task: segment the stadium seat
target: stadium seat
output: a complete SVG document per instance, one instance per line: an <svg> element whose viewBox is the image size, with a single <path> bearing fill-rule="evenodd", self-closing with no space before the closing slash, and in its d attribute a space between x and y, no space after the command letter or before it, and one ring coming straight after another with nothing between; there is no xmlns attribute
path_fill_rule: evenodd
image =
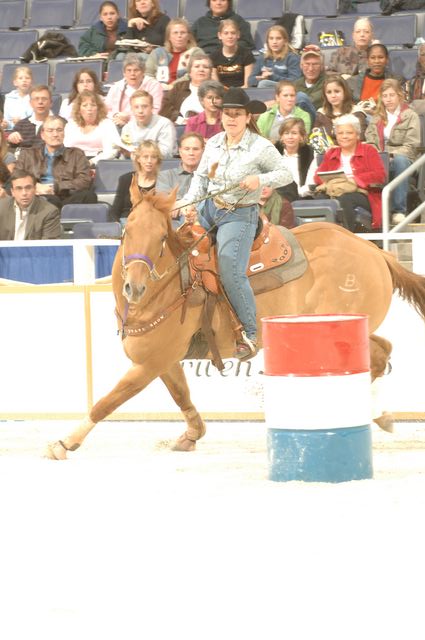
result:
<svg viewBox="0 0 425 640"><path fill-rule="evenodd" d="M79 26L92 26L99 18L99 7L101 3L99 0L83 0L80 12L77 11L77 19L76 24ZM115 4L119 7L121 17L125 18L127 15L127 0L114 0Z"/></svg>
<svg viewBox="0 0 425 640"><path fill-rule="evenodd" d="M161 10L162 11L168 15L171 19L179 17L179 0L161 0L160 4Z"/></svg>
<svg viewBox="0 0 425 640"><path fill-rule="evenodd" d="M198 18L206 14L207 8L204 3L199 0L185 0L185 6L183 11L183 15L191 24Z"/></svg>
<svg viewBox="0 0 425 640"><path fill-rule="evenodd" d="M16 0L12 1L4 1L0 2L0 24L2 29L19 29L25 26L26 12L26 4L25 0Z"/></svg>
<svg viewBox="0 0 425 640"><path fill-rule="evenodd" d="M48 30L60 33L66 37L67 39L75 48L78 51L79 42L81 38L88 30L87 26L86 28L81 28L59 29L50 29Z"/></svg>
<svg viewBox="0 0 425 640"><path fill-rule="evenodd" d="M29 30L16 31L2 30L0 32L0 60L6 60L15 61L20 59L31 45L36 42L39 36L38 31L34 29Z"/></svg>
<svg viewBox="0 0 425 640"><path fill-rule="evenodd" d="M169 159L164 159L161 164L161 171L178 167L180 164L180 158L167 158Z"/></svg>
<svg viewBox="0 0 425 640"><path fill-rule="evenodd" d="M237 13L247 20L269 19L281 17L283 13L283 4L282 0L268 0L261 2L258 0L243 0L242 2L238 2L237 9ZM302 11L298 9L298 3L302 0L297 0L296 5L297 13L302 13ZM316 0L319 2L325 2L325 0ZM313 2L315 0L308 0Z"/></svg>
<svg viewBox="0 0 425 640"><path fill-rule="evenodd" d="M270 101L275 99L275 95L276 87L266 87L262 88L256 87L250 87L245 89L245 91L251 100L256 100L265 102L266 101Z"/></svg>
<svg viewBox="0 0 425 640"><path fill-rule="evenodd" d="M110 207L107 203L101 202L100 203L86 204L67 204L62 207L61 214L61 222L68 221L78 221L105 222L109 221L109 211Z"/></svg>
<svg viewBox="0 0 425 640"><path fill-rule="evenodd" d="M292 10L306 17L318 16L323 17L333 17L339 15L339 0L292 0Z"/></svg>
<svg viewBox="0 0 425 640"><path fill-rule="evenodd" d="M75 22L75 18L76 4L75 0L31 0L28 21L28 26L33 27L41 27L46 28L54 26L67 27L73 26Z"/></svg>
<svg viewBox="0 0 425 640"><path fill-rule="evenodd" d="M356 7L357 13L363 16L370 16L374 14L381 15L381 10L379 1L371 1L369 2L363 2L361 3L357 2Z"/></svg>
<svg viewBox="0 0 425 640"><path fill-rule="evenodd" d="M109 61L107 69L107 79L106 84L111 85L115 82L121 80L123 77L123 61L114 59Z"/></svg>
<svg viewBox="0 0 425 640"><path fill-rule="evenodd" d="M45 85L49 84L49 63L42 63L27 65L28 64L22 65L18 63L6 63L3 67L2 73L1 88L2 93L6 93L14 89L13 82L13 74L18 67L27 67L31 70L33 79L32 85L36 85L40 84Z"/></svg>
<svg viewBox="0 0 425 640"><path fill-rule="evenodd" d="M113 160L101 160L97 163L94 184L94 188L99 200L112 203L117 189L119 177L124 174L134 170L133 162L130 159L122 160L111 159Z"/></svg>
<svg viewBox="0 0 425 640"><path fill-rule="evenodd" d="M269 28L275 24L272 20L259 20L256 25L253 38L254 39L255 47L258 51L262 50L264 46L266 33Z"/></svg>
<svg viewBox="0 0 425 640"><path fill-rule="evenodd" d="M393 73L406 79L411 79L415 75L418 56L418 49L393 49L395 50L390 50L389 55L391 69Z"/></svg>
<svg viewBox="0 0 425 640"><path fill-rule="evenodd" d="M334 199L318 199L316 200L301 200L292 202L295 218L298 219L298 224L303 224L308 222L319 221L336 222L338 208L340 208L338 200Z"/></svg>
<svg viewBox="0 0 425 640"><path fill-rule="evenodd" d="M54 89L56 93L67 94L70 92L73 80L77 71L83 67L92 69L97 75L100 81L102 81L103 71L103 62L100 58L99 60L71 61L59 61L55 66Z"/></svg>
<svg viewBox="0 0 425 640"><path fill-rule="evenodd" d="M79 222L74 225L72 238L77 239L87 239L91 238L98 239L120 239L122 234L121 224L118 222Z"/></svg>

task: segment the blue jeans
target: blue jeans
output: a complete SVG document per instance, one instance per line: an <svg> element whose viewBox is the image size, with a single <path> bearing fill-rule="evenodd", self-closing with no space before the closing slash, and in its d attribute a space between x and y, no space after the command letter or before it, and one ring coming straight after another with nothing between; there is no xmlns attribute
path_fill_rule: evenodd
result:
<svg viewBox="0 0 425 640"><path fill-rule="evenodd" d="M224 209L217 209L210 198L198 214L198 218L202 226L208 230L217 222L217 244L218 266L223 287L239 319L243 325L248 338L256 339L256 308L254 295L246 272L248 265L250 254L258 223L258 205L240 208L234 211L226 213Z"/></svg>
<svg viewBox="0 0 425 640"><path fill-rule="evenodd" d="M407 177L400 185L396 187L392 193L392 211L395 212L406 213L407 209L407 196L409 184L409 180ZM390 180L396 177L412 164L411 160L400 154L396 154L390 159L389 172L389 176Z"/></svg>

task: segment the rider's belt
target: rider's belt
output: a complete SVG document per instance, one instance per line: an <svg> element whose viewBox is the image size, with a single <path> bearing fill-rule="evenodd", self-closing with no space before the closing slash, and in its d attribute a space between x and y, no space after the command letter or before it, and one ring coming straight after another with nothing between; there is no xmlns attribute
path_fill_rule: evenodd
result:
<svg viewBox="0 0 425 640"><path fill-rule="evenodd" d="M246 203L232 204L227 202L220 198L220 197L217 196L213 198L213 201L216 207L220 209L238 209L257 205L257 203L252 203L244 204Z"/></svg>

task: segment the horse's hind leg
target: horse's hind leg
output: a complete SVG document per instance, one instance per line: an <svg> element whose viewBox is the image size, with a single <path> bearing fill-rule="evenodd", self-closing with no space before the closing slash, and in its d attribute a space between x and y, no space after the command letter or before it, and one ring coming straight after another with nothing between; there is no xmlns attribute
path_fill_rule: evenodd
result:
<svg viewBox="0 0 425 640"><path fill-rule="evenodd" d="M379 382L379 378L383 376L388 366L392 348L392 346L390 342L384 338L372 334L370 337L370 365L372 382L376 380L375 386ZM383 412L378 417L374 418L374 422L382 429L389 432L393 432L393 417L391 413Z"/></svg>
<svg viewBox="0 0 425 640"><path fill-rule="evenodd" d="M64 460L67 456L67 451L74 451L79 448L87 436L97 423L105 418L126 401L134 396L144 388L157 376L153 373L147 375L145 366L141 365L133 365L113 389L96 403L88 414L72 433L63 439L49 444L46 452L46 456L51 459L58 460Z"/></svg>
<svg viewBox="0 0 425 640"><path fill-rule="evenodd" d="M196 441L205 435L206 429L205 425L199 413L191 401L189 387L181 364L177 362L164 374L160 376L172 397L181 410L187 423L187 430L178 439L175 443L172 449L176 451L193 451L196 447Z"/></svg>

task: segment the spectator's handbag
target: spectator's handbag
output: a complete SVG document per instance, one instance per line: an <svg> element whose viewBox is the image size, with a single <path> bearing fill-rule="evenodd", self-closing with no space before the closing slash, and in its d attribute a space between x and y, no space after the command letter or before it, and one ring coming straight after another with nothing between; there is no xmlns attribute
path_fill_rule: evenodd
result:
<svg viewBox="0 0 425 640"><path fill-rule="evenodd" d="M321 184L316 188L316 192L324 191L329 197L333 198L337 198L344 194L358 192L365 193L363 194L367 195L367 191L358 187L354 180L348 178L344 176L339 176L330 179L325 182Z"/></svg>
<svg viewBox="0 0 425 640"><path fill-rule="evenodd" d="M333 30L335 31L324 32L320 32L318 35L319 44L321 48L343 46L345 41L345 37L343 32L339 30Z"/></svg>
<svg viewBox="0 0 425 640"><path fill-rule="evenodd" d="M313 131L309 134L308 143L313 149L315 153L319 154L323 154L330 148L335 145L332 139L329 135L324 127L316 127L311 130Z"/></svg>

